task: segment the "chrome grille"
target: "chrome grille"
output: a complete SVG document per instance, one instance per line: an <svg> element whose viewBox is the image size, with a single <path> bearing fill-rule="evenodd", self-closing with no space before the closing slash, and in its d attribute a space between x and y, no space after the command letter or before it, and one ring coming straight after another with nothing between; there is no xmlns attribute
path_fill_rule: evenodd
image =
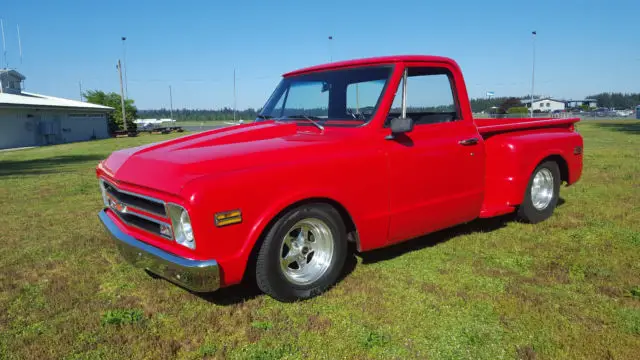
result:
<svg viewBox="0 0 640 360"><path fill-rule="evenodd" d="M161 200L119 189L108 181L101 179L100 182L106 196L105 201L105 206L109 207L120 219L123 223L168 239L173 239L171 225L167 222L159 220L143 214L144 213L153 214L162 217L167 218L165 207L165 203Z"/></svg>
<svg viewBox="0 0 640 360"><path fill-rule="evenodd" d="M120 190L110 183L102 179L102 183L107 194L114 198L121 203L131 208L136 208L159 216L166 217L165 203L163 201L142 195Z"/></svg>

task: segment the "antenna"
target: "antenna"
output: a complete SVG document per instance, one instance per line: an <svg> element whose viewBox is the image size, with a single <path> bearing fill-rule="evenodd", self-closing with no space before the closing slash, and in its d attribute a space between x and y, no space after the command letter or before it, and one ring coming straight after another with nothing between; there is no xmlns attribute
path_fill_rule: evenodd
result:
<svg viewBox="0 0 640 360"><path fill-rule="evenodd" d="M3 63L5 68L8 68L7 59L6 45L5 38L4 30L3 19L0 19L0 27L2 35L3 47Z"/></svg>
<svg viewBox="0 0 640 360"><path fill-rule="evenodd" d="M22 65L23 60L22 49L21 43L20 30L19 25L15 25L17 26L18 44L19 46L20 64Z"/></svg>

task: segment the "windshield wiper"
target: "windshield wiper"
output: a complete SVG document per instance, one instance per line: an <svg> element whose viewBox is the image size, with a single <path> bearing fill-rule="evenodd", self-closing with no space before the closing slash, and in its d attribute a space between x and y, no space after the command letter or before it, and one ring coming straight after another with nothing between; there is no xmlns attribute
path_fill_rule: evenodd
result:
<svg viewBox="0 0 640 360"><path fill-rule="evenodd" d="M311 117L304 115L290 115L285 117L287 119L303 119L307 120L317 127L321 130L323 131L324 130L324 126L323 126L316 121L317 120L321 119L317 117Z"/></svg>
<svg viewBox="0 0 640 360"><path fill-rule="evenodd" d="M266 120L274 118L272 117L274 116L266 115L258 114L257 117L258 118Z"/></svg>

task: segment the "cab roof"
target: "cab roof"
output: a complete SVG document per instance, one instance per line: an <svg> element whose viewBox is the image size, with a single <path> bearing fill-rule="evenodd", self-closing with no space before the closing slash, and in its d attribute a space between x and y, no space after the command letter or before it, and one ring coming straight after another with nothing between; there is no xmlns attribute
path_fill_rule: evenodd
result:
<svg viewBox="0 0 640 360"><path fill-rule="evenodd" d="M456 65L455 61L446 57L426 55L397 55L393 56L374 57L327 63L304 68L296 70L283 74L284 77L286 77L313 72L338 69L347 67L389 64L400 62L442 62Z"/></svg>

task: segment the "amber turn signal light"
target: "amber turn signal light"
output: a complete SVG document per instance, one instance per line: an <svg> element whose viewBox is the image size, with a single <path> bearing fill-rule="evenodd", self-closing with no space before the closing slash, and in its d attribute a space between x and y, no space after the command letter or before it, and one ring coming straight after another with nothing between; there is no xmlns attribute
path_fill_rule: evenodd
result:
<svg viewBox="0 0 640 360"><path fill-rule="evenodd" d="M242 219L241 210L233 210L224 212L216 213L214 217L216 227L220 227L233 224L241 223Z"/></svg>

